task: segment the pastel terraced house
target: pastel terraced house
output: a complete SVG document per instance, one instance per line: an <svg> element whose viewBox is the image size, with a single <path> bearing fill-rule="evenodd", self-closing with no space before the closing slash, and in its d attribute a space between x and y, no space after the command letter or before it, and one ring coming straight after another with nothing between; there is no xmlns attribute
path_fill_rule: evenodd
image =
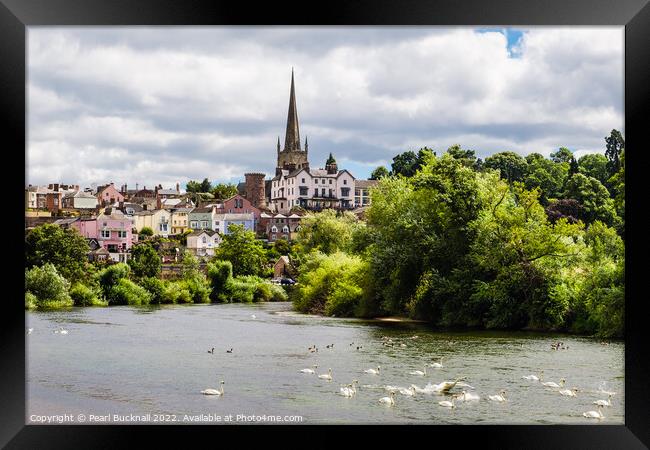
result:
<svg viewBox="0 0 650 450"><path fill-rule="evenodd" d="M96 196L101 207L102 206L107 206L115 203L119 203L124 201L124 195L117 190L112 182L108 185L99 187Z"/></svg>
<svg viewBox="0 0 650 450"><path fill-rule="evenodd" d="M222 226L222 219L218 218L217 209L216 205L212 204L195 208L189 213L188 222L189 220L189 228L193 230L205 230L220 231L220 226Z"/></svg>
<svg viewBox="0 0 650 450"><path fill-rule="evenodd" d="M144 227L148 227L152 229L155 235L165 237L171 234L172 229L171 224L171 214L169 211L162 209L157 210L136 212L133 214L134 226L139 233Z"/></svg>
<svg viewBox="0 0 650 450"><path fill-rule="evenodd" d="M197 256L214 256L215 250L221 242L221 237L218 232L210 230L196 230L187 236L187 250Z"/></svg>
<svg viewBox="0 0 650 450"><path fill-rule="evenodd" d="M171 214L171 220L172 234L181 234L185 232L189 227L189 214L192 212L193 208L188 208L182 207L180 208L173 208L169 210Z"/></svg>
<svg viewBox="0 0 650 450"><path fill-rule="evenodd" d="M126 262L129 257L129 251L134 243L132 229L133 225L130 219L120 211L114 208L106 208L95 218L80 218L69 225L79 230L81 235L88 239L95 239L101 247L107 250L112 260L118 262Z"/></svg>

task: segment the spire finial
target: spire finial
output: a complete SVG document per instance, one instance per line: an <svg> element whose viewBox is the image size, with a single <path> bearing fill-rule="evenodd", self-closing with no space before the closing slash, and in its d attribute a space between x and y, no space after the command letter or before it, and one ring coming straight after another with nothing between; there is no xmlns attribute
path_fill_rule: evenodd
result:
<svg viewBox="0 0 650 450"><path fill-rule="evenodd" d="M306 135L305 144L305 152L308 152L308 139Z"/></svg>
<svg viewBox="0 0 650 450"><path fill-rule="evenodd" d="M287 126L285 138L285 151L291 151L300 150L301 144L300 146L299 128L297 111L295 93L295 89L293 69L292 67L292 72L290 94L290 99L288 113Z"/></svg>
<svg viewBox="0 0 650 450"><path fill-rule="evenodd" d="M278 135L277 146L277 150L279 154L281 148L280 145L280 138Z"/></svg>

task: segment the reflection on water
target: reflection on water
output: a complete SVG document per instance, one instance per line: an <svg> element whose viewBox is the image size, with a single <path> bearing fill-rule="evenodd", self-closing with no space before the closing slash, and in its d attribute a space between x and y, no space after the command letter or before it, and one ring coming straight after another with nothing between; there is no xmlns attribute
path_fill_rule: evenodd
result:
<svg viewBox="0 0 650 450"><path fill-rule="evenodd" d="M624 422L624 346L621 341L602 346L599 340L574 336L531 333L434 331L423 324L382 322L308 316L295 313L287 302L255 305L195 305L94 308L74 308L66 311L27 312L27 325L34 331L26 336L28 365L28 417L33 414L210 414L301 415L306 423L580 423L620 424ZM465 390L479 396L479 401L455 401L455 408L444 408L437 403L452 396L434 392L430 386L463 377L468 386L451 388L451 395ZM542 382L566 380L565 389L578 388L577 397L562 396L557 389L521 377L542 374ZM593 401L607 398L607 391L615 392L602 420L584 419L583 412L598 409ZM386 387L405 390L416 384L416 395L395 394L395 407L385 407L377 401L388 394ZM340 386L359 379L356 395L350 398L339 395ZM200 395L202 389L218 387L221 380L225 381L223 398ZM507 402L499 403L487 399L505 389ZM551 350L550 343L563 341L567 350ZM316 374L302 374L299 370L317 365ZM332 382L317 378L332 368ZM379 375L366 374L363 370L381 366ZM426 376L410 375L415 370L426 371ZM442 358L442 368L429 367ZM53 333L62 326L69 334ZM319 351L307 350L315 344Z"/></svg>

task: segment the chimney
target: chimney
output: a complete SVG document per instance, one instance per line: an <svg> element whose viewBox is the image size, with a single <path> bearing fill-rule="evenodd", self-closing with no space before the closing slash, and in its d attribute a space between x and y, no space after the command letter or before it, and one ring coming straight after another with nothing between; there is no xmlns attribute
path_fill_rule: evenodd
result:
<svg viewBox="0 0 650 450"><path fill-rule="evenodd" d="M136 184L136 192L138 189L139 184L137 182Z"/></svg>
<svg viewBox="0 0 650 450"><path fill-rule="evenodd" d="M178 182L176 184L176 190L179 194L180 192L180 186Z"/></svg>
<svg viewBox="0 0 650 450"><path fill-rule="evenodd" d="M60 184L56 183L52 186L54 186L53 189L56 192L60 191L59 190L59 185Z"/></svg>

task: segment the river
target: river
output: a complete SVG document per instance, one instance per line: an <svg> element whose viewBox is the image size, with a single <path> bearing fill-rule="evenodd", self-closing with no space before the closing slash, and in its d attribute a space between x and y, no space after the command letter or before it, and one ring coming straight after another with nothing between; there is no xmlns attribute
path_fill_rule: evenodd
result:
<svg viewBox="0 0 650 450"><path fill-rule="evenodd" d="M624 424L624 345L621 340L604 345L597 339L576 336L523 332L440 332L416 323L392 323L302 315L292 311L290 303L267 303L263 304L183 305L144 307L73 308L68 310L26 312L26 327L34 329L26 335L27 365L27 423L118 423L127 422L202 423L265 423L274 422L343 424L390 423L447 424ZM464 390L480 396L479 401L454 401L454 409L438 405L439 400L451 400L451 395L419 393L411 396L395 393L395 406L384 406L377 400L388 395L387 386L407 388L415 383L419 388L464 376L467 386L452 388L451 394ZM555 389L521 378L544 370L543 381L566 381L565 388L578 388L577 397L564 397ZM582 412L599 409L591 402L609 397L601 391L614 391L610 406L601 409L605 419L586 419ZM347 398L339 394L340 385L356 379L360 382L355 396ZM200 393L207 388L218 388L224 380L224 396L207 396ZM442 357L442 368L426 367L426 377L411 374ZM505 403L487 399L505 389ZM568 349L552 351L550 343L561 341ZM316 374L302 374L298 370L317 365ZM332 382L316 377L325 373L332 368ZM379 366L379 375L366 374L362 371ZM307 351L315 343L318 352ZM57 333L62 326L68 333ZM69 417L51 418L66 413Z"/></svg>

